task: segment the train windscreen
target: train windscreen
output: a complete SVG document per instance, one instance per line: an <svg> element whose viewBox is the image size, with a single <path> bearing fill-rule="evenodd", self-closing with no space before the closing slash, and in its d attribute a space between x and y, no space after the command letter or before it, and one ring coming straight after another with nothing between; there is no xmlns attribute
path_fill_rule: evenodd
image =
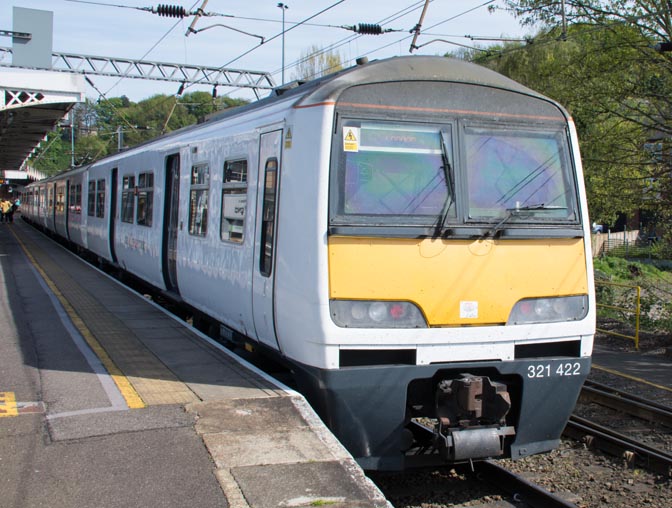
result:
<svg viewBox="0 0 672 508"><path fill-rule="evenodd" d="M445 124L354 120L345 118L341 120L334 144L330 223L338 225L394 226L463 226L497 223L504 219L507 224L553 225L576 225L579 221L574 173L570 157L566 131L561 124L545 127L511 123L505 126L457 119Z"/></svg>

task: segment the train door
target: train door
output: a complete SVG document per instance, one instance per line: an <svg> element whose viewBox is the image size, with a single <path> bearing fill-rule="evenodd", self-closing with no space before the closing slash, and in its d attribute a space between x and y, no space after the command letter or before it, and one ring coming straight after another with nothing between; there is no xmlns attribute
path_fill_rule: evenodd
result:
<svg viewBox="0 0 672 508"><path fill-rule="evenodd" d="M64 198L63 217L63 228L64 230L62 234L66 239L70 240L69 230L70 222L70 214L74 209L74 198L71 186L71 179L66 179L65 189L64 190L65 194Z"/></svg>
<svg viewBox="0 0 672 508"><path fill-rule="evenodd" d="M115 226L117 214L117 190L118 168L113 168L111 173L110 192L109 234L109 248L112 261L116 264L117 260L115 250Z"/></svg>
<svg viewBox="0 0 672 508"><path fill-rule="evenodd" d="M55 201L56 197L56 183L49 184L49 193L47 226L50 230L54 231L55 223L56 205Z"/></svg>
<svg viewBox="0 0 672 508"><path fill-rule="evenodd" d="M275 349L279 349L279 344L276 337L274 317L274 258L276 242L278 201L277 194L280 178L282 129L265 133L260 135L259 162L259 185L261 192L258 193L256 211L256 231L253 276L253 314L257 340Z"/></svg>
<svg viewBox="0 0 672 508"><path fill-rule="evenodd" d="M165 186L166 192L165 197L164 210L162 252L162 266L165 285L168 290L179 293L177 275L177 244L179 213L178 215L179 203L180 167L180 161L179 154L174 154L166 157L166 179Z"/></svg>

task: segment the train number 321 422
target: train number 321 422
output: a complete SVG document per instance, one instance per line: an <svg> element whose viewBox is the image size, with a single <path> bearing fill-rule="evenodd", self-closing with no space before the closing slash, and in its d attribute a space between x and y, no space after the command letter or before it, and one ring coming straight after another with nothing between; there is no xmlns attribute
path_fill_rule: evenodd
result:
<svg viewBox="0 0 672 508"><path fill-rule="evenodd" d="M564 362L566 363L550 364L540 364L527 366L527 378L544 378L558 376L576 376L581 374L581 365L577 362Z"/></svg>

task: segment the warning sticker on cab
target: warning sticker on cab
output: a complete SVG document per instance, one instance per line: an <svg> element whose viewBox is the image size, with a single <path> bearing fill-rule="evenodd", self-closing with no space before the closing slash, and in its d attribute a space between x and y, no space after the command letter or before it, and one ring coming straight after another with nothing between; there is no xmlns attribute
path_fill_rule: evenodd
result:
<svg viewBox="0 0 672 508"><path fill-rule="evenodd" d="M343 132L343 150L346 152L359 152L360 128L356 127L344 127Z"/></svg>

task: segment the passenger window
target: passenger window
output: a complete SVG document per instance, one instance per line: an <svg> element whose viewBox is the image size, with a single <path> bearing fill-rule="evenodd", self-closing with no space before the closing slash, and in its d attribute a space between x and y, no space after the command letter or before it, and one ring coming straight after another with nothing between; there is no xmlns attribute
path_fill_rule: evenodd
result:
<svg viewBox="0 0 672 508"><path fill-rule="evenodd" d="M192 166L191 177L190 205L189 222L189 234L197 236L206 236L207 232L207 221L208 199L210 178L209 171L209 165L206 163Z"/></svg>
<svg viewBox="0 0 672 508"><path fill-rule="evenodd" d="M278 162L277 158L274 157L267 160L265 167L264 192L263 204L262 227L260 246L263 249L260 258L260 273L266 277L270 276L272 270L275 220Z"/></svg>
<svg viewBox="0 0 672 508"><path fill-rule="evenodd" d="M224 170L222 197L222 211L220 235L222 240L231 241L231 242L242 243L244 238L244 225L246 213L247 195L247 160L225 161Z"/></svg>
<svg viewBox="0 0 672 508"><path fill-rule="evenodd" d="M69 200L68 207L69 213L76 214L81 214L81 200L82 188L81 184L70 184Z"/></svg>
<svg viewBox="0 0 672 508"><path fill-rule="evenodd" d="M96 210L96 200L95 202L96 194L96 181L88 181L88 193L87 212L88 216L95 216Z"/></svg>
<svg viewBox="0 0 672 508"><path fill-rule="evenodd" d="M128 176L124 176L122 182L121 218L122 222L131 223L132 225L134 218L134 202L135 180L135 176L130 175Z"/></svg>
<svg viewBox="0 0 672 508"><path fill-rule="evenodd" d="M138 198L137 211L137 224L152 227L153 209L153 173L141 173L138 177L138 188L136 193Z"/></svg>
<svg viewBox="0 0 672 508"><path fill-rule="evenodd" d="M59 187L57 188L56 197L56 212L59 213L63 213L65 208L65 187Z"/></svg>
<svg viewBox="0 0 672 508"><path fill-rule="evenodd" d="M105 188L106 183L104 179L97 180L96 203L96 217L100 218L104 218L105 212L104 214L105 208L105 192L106 186Z"/></svg>

